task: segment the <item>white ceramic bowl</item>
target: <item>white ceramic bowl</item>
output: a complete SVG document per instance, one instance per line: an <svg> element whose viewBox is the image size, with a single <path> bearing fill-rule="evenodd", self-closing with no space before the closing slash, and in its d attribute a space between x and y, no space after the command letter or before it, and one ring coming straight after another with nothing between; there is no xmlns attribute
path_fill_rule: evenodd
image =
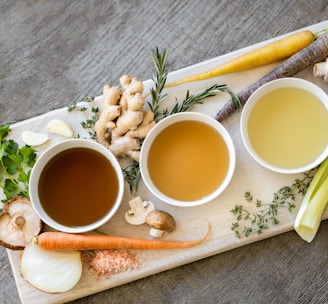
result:
<svg viewBox="0 0 328 304"><path fill-rule="evenodd" d="M295 132L295 138L301 138L302 140L302 147L297 149L298 153L294 151L299 143L291 145L287 144L283 144L283 140L288 140L287 135L289 131L288 125L280 134L279 140L273 140L271 133L264 128L272 121L285 121L286 116L291 121L295 118L301 117L298 107L299 98L295 98L296 91L290 95L289 100L293 98L295 106L288 110L292 115L286 115L286 106L284 109L284 103L287 97L283 96L279 100L282 106L278 109L271 110L265 121L259 127L263 133L263 140L260 142L268 146L274 143L286 156L284 162L292 165L280 165L277 161L273 161L267 157L262 153L255 149L249 134L249 125L250 117L254 111L254 108L259 102L262 99L262 107L267 106L268 102L262 98L268 94L276 92L278 89L289 88L293 88L297 90L303 90L307 92L302 94L310 94L316 97L322 105L321 114L326 115L327 119L323 116L320 121L328 121L328 99L327 95L321 88L309 81L298 78L281 78L265 84L256 90L250 97L244 107L242 112L240 125L242 140L247 150L254 160L264 167L272 171L285 174L291 174L304 172L313 168L320 164L328 155L328 136L326 137L327 142L322 144L323 146L318 153L313 152L312 159L306 161L304 157L304 163L296 164L286 159L293 159L293 155L300 154L301 151L311 149L311 140L303 139L305 133L311 132L310 138L315 139L318 134L328 134L328 129L312 130L311 126L317 123L316 119L305 119L300 125L307 130L299 128L299 133ZM279 155L278 150L275 155Z"/></svg>
<svg viewBox="0 0 328 304"><path fill-rule="evenodd" d="M219 122L207 115L193 112L184 112L169 116L156 124L147 136L141 148L140 165L141 174L147 187L158 199L171 205L182 207L190 207L204 204L212 200L221 194L226 188L232 179L235 167L236 161L235 149L231 138L227 131ZM196 200L180 200L169 196L159 190L152 180L149 172L148 161L149 152L155 139L163 130L172 125L182 121L197 121L205 124L213 128L221 137L227 150L229 160L228 162L227 171L221 183L216 186L215 190ZM173 174L180 169L176 168L175 172L169 173L173 175ZM193 173L197 179L197 173ZM221 159L217 159L218 163ZM168 146L171 143L167 142Z"/></svg>
<svg viewBox="0 0 328 304"><path fill-rule="evenodd" d="M122 200L124 189L124 177L120 166L116 158L108 149L96 142L84 139L68 139L54 145L41 154L33 168L31 174L29 188L31 201L35 210L44 223L53 228L59 231L71 233L81 233L93 230L104 224L112 218L120 206ZM105 216L101 217L101 219L86 225L66 226L53 219L45 210L40 200L38 189L39 182L42 171L49 162L52 159L59 153L72 148L85 148L93 150L105 156L114 169L117 179L118 189L115 201L112 207ZM85 183L80 185L79 189L67 189L67 191L78 191L84 187L88 187L88 176L85 176ZM79 209L76 207L76 217L78 220L79 214ZM94 204L91 200L90 205ZM108 188L112 185L108 184ZM93 190L97 192L97 189Z"/></svg>

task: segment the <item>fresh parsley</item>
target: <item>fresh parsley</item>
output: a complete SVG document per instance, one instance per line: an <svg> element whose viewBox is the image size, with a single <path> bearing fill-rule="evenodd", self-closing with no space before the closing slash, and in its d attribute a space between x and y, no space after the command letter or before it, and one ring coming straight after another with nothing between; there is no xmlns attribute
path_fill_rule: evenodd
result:
<svg viewBox="0 0 328 304"><path fill-rule="evenodd" d="M23 196L29 198L29 180L31 171L36 161L36 151L31 147L26 145L21 147L12 139L5 139L11 130L9 125L8 124L0 126L0 185L6 197L7 198L1 201L4 202L16 196Z"/></svg>

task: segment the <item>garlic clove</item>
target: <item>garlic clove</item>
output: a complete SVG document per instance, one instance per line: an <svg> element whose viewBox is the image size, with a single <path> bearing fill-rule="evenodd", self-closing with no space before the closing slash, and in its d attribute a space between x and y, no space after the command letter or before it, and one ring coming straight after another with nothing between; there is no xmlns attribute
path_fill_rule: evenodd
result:
<svg viewBox="0 0 328 304"><path fill-rule="evenodd" d="M53 120L52 120L48 123L47 128L48 132L56 134L69 138L73 137L74 134L72 129L65 121L57 119Z"/></svg>
<svg viewBox="0 0 328 304"><path fill-rule="evenodd" d="M41 145L47 141L48 141L49 137L48 138L47 134L39 133L27 130L26 130L21 133L22 142L23 141L26 145L33 146L37 146Z"/></svg>

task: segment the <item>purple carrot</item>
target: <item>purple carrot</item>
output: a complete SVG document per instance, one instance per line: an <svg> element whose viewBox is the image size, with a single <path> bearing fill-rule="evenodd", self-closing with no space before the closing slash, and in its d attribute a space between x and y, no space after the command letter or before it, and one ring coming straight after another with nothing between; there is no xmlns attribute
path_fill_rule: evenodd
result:
<svg viewBox="0 0 328 304"><path fill-rule="evenodd" d="M248 87L244 89L237 94L240 100L241 106L243 106L254 91L264 84L270 81L280 78L293 76L304 69L328 57L328 33L323 35L312 43L286 60L281 64L264 76ZM237 109L235 103L230 99L216 115L215 119L221 122L230 115Z"/></svg>

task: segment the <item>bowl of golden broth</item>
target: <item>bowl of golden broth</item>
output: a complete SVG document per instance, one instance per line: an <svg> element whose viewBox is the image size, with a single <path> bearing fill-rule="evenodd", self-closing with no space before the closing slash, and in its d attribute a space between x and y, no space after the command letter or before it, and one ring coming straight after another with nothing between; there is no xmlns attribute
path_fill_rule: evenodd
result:
<svg viewBox="0 0 328 304"><path fill-rule="evenodd" d="M164 202L176 206L187 207L200 205L211 201L224 191L230 182L234 172L236 160L234 145L230 136L224 127L218 122L209 116L204 114L192 112L186 112L170 115L154 126L146 138L142 145L140 157L140 168L142 177L148 189L158 198Z"/></svg>
<svg viewBox="0 0 328 304"><path fill-rule="evenodd" d="M122 200L124 188L124 177L120 166L117 160L111 152L105 147L94 141L83 139L68 139L54 145L41 154L31 172L29 188L32 205L39 216L48 226L60 231L72 233L80 233L93 230L104 224L112 218L118 209Z"/></svg>
<svg viewBox="0 0 328 304"><path fill-rule="evenodd" d="M290 174L304 172L317 166L328 156L328 96L320 87L306 80L298 78L284 78L269 82L258 89L251 95L244 107L242 113L240 126L243 143L250 154L259 164L272 171L286 174Z"/></svg>

